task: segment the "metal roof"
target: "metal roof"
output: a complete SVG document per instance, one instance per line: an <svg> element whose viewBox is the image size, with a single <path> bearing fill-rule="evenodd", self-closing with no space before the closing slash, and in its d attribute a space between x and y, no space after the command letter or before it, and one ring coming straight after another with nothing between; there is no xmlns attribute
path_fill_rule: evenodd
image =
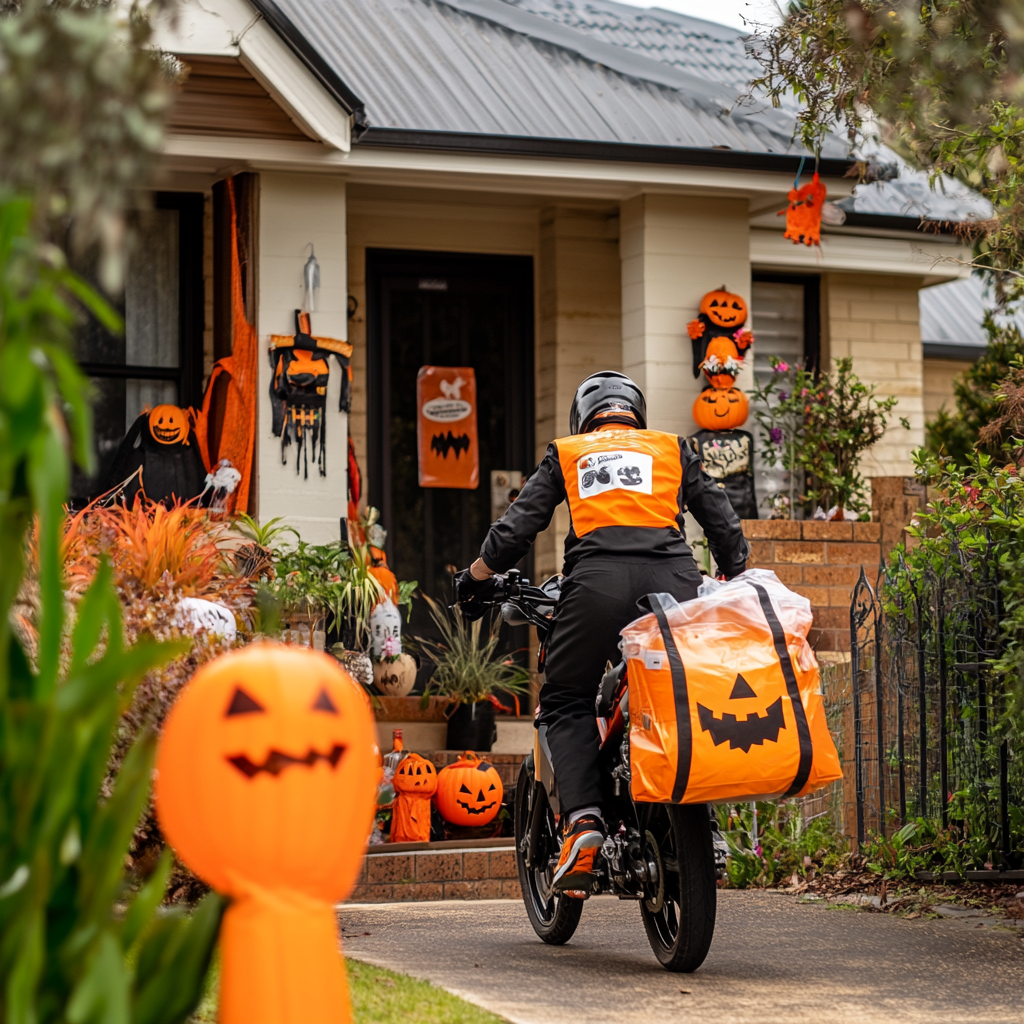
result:
<svg viewBox="0 0 1024 1024"><path fill-rule="evenodd" d="M727 150L754 153L802 153L792 142L793 114L761 105L734 107L740 91L722 78L608 40L503 0L275 0L276 6L346 85L363 99L370 124L377 128ZM825 157L845 158L845 147L835 139Z"/></svg>
<svg viewBox="0 0 1024 1024"><path fill-rule="evenodd" d="M982 278L972 277L922 289L919 294L921 335L926 355L970 358L972 348L979 353L987 346L988 338L982 326L984 311L994 306L995 302L990 285ZM998 324L1015 323L1024 333L1024 310L1010 314L995 316Z"/></svg>

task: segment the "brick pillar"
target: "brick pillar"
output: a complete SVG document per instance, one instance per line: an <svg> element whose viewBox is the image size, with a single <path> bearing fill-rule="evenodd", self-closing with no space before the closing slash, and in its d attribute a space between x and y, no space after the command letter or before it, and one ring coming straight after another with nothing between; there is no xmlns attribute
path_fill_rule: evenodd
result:
<svg viewBox="0 0 1024 1024"><path fill-rule="evenodd" d="M871 483L872 518L881 526L881 555L886 560L893 548L906 540L906 529L915 515L926 503L926 488L912 477L895 476L891 477L873 477Z"/></svg>

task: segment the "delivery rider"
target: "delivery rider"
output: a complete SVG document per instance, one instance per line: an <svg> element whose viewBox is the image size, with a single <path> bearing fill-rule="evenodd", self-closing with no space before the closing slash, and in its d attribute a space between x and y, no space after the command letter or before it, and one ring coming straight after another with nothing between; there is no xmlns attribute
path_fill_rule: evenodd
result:
<svg viewBox="0 0 1024 1024"><path fill-rule="evenodd" d="M598 761L599 739L594 710L595 692L607 661L618 662L619 631L639 615L635 601L651 592L667 592L680 601L695 598L701 578L683 531L683 513L688 509L703 529L719 571L728 578L744 571L748 550L739 521L723 490L703 471L699 460L682 437L647 429L645 396L632 380L619 372L606 371L589 376L578 388L570 410L570 436L551 442L543 459L505 515L493 524L481 548L480 558L456 577L460 607L472 618L493 586L489 577L509 570L525 555L538 533L546 529L558 504L567 501L572 521L564 547L564 581L547 651L540 713L546 726L562 810L563 846L555 877L556 890L589 889L593 860L605 837L601 808L602 794Z"/></svg>

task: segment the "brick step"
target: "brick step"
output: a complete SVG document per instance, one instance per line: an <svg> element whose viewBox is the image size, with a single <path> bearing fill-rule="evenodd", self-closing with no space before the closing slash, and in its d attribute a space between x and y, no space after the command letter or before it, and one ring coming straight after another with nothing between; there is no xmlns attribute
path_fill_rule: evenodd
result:
<svg viewBox="0 0 1024 1024"><path fill-rule="evenodd" d="M475 841L471 844L458 842L432 844L426 849L407 851L377 847L365 858L357 884L348 902L386 902L466 899L521 898L514 848L511 839ZM480 842L504 844L499 846L480 847Z"/></svg>

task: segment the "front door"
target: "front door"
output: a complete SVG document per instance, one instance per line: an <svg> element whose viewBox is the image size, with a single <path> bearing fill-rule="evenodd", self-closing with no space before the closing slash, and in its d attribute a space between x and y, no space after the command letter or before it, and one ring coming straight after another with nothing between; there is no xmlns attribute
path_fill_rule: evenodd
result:
<svg viewBox="0 0 1024 1024"><path fill-rule="evenodd" d="M451 600L450 567L464 568L475 558L492 519L492 471L528 471L533 465L533 311L531 258L368 249L369 503L379 508L388 534L388 562L400 579L417 579L424 592L446 604ZM479 486L474 490L423 488L418 485L416 377L421 365L473 367L476 375L480 469ZM423 631L429 620L424 602L415 602L412 632Z"/></svg>

